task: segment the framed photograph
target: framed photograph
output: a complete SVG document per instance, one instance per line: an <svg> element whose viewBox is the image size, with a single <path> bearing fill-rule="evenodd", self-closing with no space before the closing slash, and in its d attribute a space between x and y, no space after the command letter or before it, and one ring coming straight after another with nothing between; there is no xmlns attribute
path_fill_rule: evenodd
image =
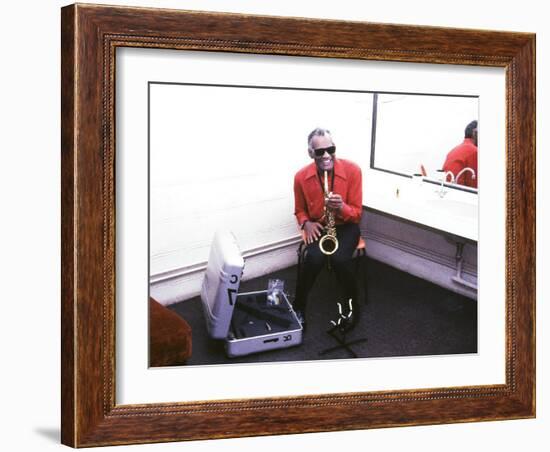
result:
<svg viewBox="0 0 550 452"><path fill-rule="evenodd" d="M535 38L534 34L76 4L62 8L62 443L81 447L535 417Z"/></svg>

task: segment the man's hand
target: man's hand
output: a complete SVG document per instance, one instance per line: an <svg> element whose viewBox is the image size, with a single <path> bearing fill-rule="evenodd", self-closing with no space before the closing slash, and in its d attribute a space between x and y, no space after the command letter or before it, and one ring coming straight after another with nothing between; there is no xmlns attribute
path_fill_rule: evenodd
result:
<svg viewBox="0 0 550 452"><path fill-rule="evenodd" d="M326 204L328 208L338 211L343 207L343 200L341 195L333 193L329 193L329 195Z"/></svg>
<svg viewBox="0 0 550 452"><path fill-rule="evenodd" d="M306 244L310 244L320 238L325 228L320 224L321 223L308 221L304 224L304 228Z"/></svg>

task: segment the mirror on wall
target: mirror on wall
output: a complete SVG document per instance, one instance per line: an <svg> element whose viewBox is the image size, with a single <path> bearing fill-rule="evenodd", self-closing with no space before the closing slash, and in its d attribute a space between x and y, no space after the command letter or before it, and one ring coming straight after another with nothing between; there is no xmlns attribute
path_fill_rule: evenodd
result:
<svg viewBox="0 0 550 452"><path fill-rule="evenodd" d="M410 177L420 174L427 181L439 182L443 181L451 187L477 193L478 180L477 157L478 97L474 96L379 93L373 93L373 118L370 168Z"/></svg>

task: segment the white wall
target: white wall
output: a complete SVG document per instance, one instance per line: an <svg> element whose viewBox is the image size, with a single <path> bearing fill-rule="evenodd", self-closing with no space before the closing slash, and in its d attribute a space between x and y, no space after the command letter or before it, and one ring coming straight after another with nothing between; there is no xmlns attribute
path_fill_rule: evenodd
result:
<svg viewBox="0 0 550 452"><path fill-rule="evenodd" d="M456 259L457 247L456 236L447 234L412 223L399 220L391 216L367 209L362 218L361 225L362 236L366 239L368 256L379 261L450 290L478 301L477 285L478 265L478 247L476 242L463 240L461 277L457 279L458 271L458 263Z"/></svg>
<svg viewBox="0 0 550 452"><path fill-rule="evenodd" d="M372 190L372 177L367 175L370 162L373 95L368 90L405 90L422 93L427 87L433 93L470 92L459 84L473 76L462 68L462 76L450 81L441 74L423 73L433 84L409 85L382 63L348 62L346 71L334 71L333 62L316 58L301 58L299 66L294 59L282 56L215 54L204 52L182 52L123 49L118 51L117 104L118 182L132 177L141 183L146 177L147 165L131 164L131 160L142 154L145 164L147 151L143 143L149 143L150 211L150 272L151 294L164 305L190 298L199 293L213 235L218 228L226 228L234 233L247 262L244 279L251 279L295 264L299 236L293 212L293 176L298 169L311 161L306 152L306 135L316 126L330 127L337 148L337 155L354 161L363 167L367 192ZM429 171L440 168L447 151L462 140L464 124L477 117L478 98L404 94L399 95L379 94L377 125L377 166L402 171L401 167L391 166L414 161L415 166L403 171L409 174L419 170L421 162ZM136 198L136 189L118 187L122 219ZM409 68L408 83L423 78L419 68ZM143 113L134 120L135 102L136 97L143 99ZM145 110L149 109L148 135L138 130L145 127ZM141 220L127 220L133 233ZM376 172L378 177L396 179L386 172ZM128 237L128 232L122 228L120 237ZM125 202L124 191L133 194ZM448 214L441 211L437 218L445 218ZM147 83L157 79L164 83Z"/></svg>
<svg viewBox="0 0 550 452"><path fill-rule="evenodd" d="M293 180L295 172L311 161L307 153L307 134L317 126L330 127L342 157L369 161L372 95L317 91L153 84L151 88L150 168L151 206L151 274L155 275L207 260L211 240L217 227L226 227L234 232L243 251L298 235L294 215Z"/></svg>
<svg viewBox="0 0 550 452"><path fill-rule="evenodd" d="M322 126L330 129L340 157L350 159L364 166L369 163L372 119L372 94L313 90L265 89L250 87L227 87L174 84L151 84L150 92L150 256L151 294L164 305L198 295L214 232L219 228L227 228L233 232L247 261L244 279L250 279L295 264L299 233L294 215L293 181L295 172L312 161L307 152L307 135L314 127ZM253 58L257 64L276 64L272 58ZM196 64L208 63L208 55L203 55ZM285 57L279 58L277 67L284 67Z"/></svg>
<svg viewBox="0 0 550 452"><path fill-rule="evenodd" d="M4 297L1 334L3 367L1 396L4 422L2 446L9 451L38 450L67 450L59 444L59 367L59 299L60 295L59 236L59 7L67 2L9 2L3 8L2 46L3 62L1 78L4 91L2 100L3 140L2 204L3 208L2 236ZM329 433L124 447L116 447L115 451L175 450L192 451L227 451L336 450L379 450L438 451L443 448L449 452L489 448L504 452L521 450L544 451L547 447L546 433L550 427L548 385L549 341L548 329L542 327L549 321L548 294L550 290L546 252L550 245L546 231L550 230L547 201L550 191L550 180L541 176L550 163L548 153L550 132L543 125L549 122L550 39L545 3L531 0L482 2L469 0L443 7L436 1L393 1L365 3L342 0L338 2L318 1L314 3L290 1L269 2L216 0L179 1L173 0L116 0L120 4L127 4L252 13L319 17L537 32L538 128L538 232L538 349L538 419L528 420Z"/></svg>

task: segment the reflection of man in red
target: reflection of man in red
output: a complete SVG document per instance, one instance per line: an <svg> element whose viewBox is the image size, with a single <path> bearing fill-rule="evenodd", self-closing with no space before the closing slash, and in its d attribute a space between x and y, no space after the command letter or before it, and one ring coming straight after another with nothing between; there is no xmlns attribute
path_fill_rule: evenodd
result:
<svg viewBox="0 0 550 452"><path fill-rule="evenodd" d="M477 120L474 120L465 127L465 137L464 141L449 152L443 166L443 171L449 171L453 173L455 180L454 182L461 185L477 188L478 184L478 177L477 156L478 152L477 143ZM469 167L472 171L464 170Z"/></svg>

